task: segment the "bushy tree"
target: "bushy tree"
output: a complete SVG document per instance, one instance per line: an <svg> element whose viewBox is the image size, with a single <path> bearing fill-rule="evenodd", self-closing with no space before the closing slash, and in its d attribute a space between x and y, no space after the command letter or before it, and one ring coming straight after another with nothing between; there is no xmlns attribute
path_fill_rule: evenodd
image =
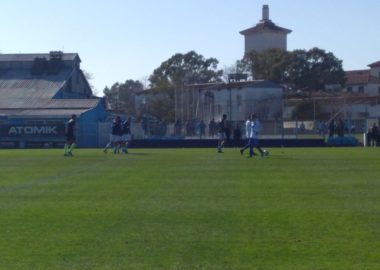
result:
<svg viewBox="0 0 380 270"><path fill-rule="evenodd" d="M321 104L311 99L305 99L298 103L295 107L292 112L292 119L295 120L300 120L304 121L305 120L322 119L327 119L329 116L328 112L325 109Z"/></svg>
<svg viewBox="0 0 380 270"><path fill-rule="evenodd" d="M263 80L269 80L278 83L284 82L284 72L288 63L288 54L286 51L279 49L269 49L261 53L254 51L250 52L246 54L243 60L245 64L249 69L254 79Z"/></svg>
<svg viewBox="0 0 380 270"><path fill-rule="evenodd" d="M278 83L286 83L295 85L296 89L315 90L324 90L326 85L331 84L339 84L343 86L345 82L345 78L341 60L337 59L331 52L328 53L321 49L317 48L313 48L308 51L304 50L295 50L291 52L287 52L279 49L270 49L261 53L251 52L246 55L243 60L249 67L255 79L260 79L269 80Z"/></svg>
<svg viewBox="0 0 380 270"><path fill-rule="evenodd" d="M221 80L222 71L217 69L218 60L214 58L206 58L199 54L193 51L191 51L185 54L178 53L162 63L152 74L149 79L152 90L157 94L157 98L150 107L153 111L151 113L168 121L173 121L174 119L175 102L176 95L181 95L187 85L198 83L205 83L219 81ZM157 104L163 104L165 103L171 106L160 106Z"/></svg>
<svg viewBox="0 0 380 270"><path fill-rule="evenodd" d="M305 88L311 90L324 90L326 85L331 84L339 84L343 86L345 82L345 77L342 65L342 61L336 58L331 52L327 53L323 50L318 48L314 48L308 51L302 50L297 50L290 53L289 60L285 73L286 81L293 83L299 88Z"/></svg>
<svg viewBox="0 0 380 270"><path fill-rule="evenodd" d="M125 112L126 114L136 115L135 100L135 95L140 92L144 90L143 84L140 81L128 80L124 83L116 83L110 88L106 87L103 92L109 103L113 109Z"/></svg>

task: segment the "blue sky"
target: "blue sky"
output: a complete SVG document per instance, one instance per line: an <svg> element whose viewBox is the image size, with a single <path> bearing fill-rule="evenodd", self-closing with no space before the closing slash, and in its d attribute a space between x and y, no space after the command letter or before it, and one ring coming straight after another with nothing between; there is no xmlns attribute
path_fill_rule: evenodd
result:
<svg viewBox="0 0 380 270"><path fill-rule="evenodd" d="M110 86L116 82L122 82L128 79L145 80L163 62L176 53L185 53L192 50L207 57L216 57L220 62L219 68L230 66L237 60L242 58L244 51L244 39L238 32L256 24L261 18L262 4L268 4L270 8L270 17L277 25L294 30L288 37L288 50L318 47L334 53L343 63L345 69L366 69L368 64L380 60L380 25L378 21L380 6L380 0L320 0L316 1L294 0L173 0L110 0L104 1L76 0L57 1L51 0L13 0L0 2L0 53L38 53L56 50L79 53L82 60L82 68L93 74L92 83L100 95L106 85Z"/></svg>

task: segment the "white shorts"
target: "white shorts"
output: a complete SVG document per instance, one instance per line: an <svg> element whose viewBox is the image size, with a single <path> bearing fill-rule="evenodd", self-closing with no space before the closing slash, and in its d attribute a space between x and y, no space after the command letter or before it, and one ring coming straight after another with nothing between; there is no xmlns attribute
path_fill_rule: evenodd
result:
<svg viewBox="0 0 380 270"><path fill-rule="evenodd" d="M224 132L218 132L218 139L221 140L225 140L226 138L226 136Z"/></svg>
<svg viewBox="0 0 380 270"><path fill-rule="evenodd" d="M127 142L125 141L130 141L131 139L131 135L129 134L125 134L123 135L122 136L122 141Z"/></svg>
<svg viewBox="0 0 380 270"><path fill-rule="evenodd" d="M110 142L115 143L115 142L119 142L121 140L121 136L117 135L115 135L111 134L110 137Z"/></svg>

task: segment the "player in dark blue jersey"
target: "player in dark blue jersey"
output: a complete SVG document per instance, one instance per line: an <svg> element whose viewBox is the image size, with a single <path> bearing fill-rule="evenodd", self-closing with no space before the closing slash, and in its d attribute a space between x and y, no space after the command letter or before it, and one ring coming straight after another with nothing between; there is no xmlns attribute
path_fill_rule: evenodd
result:
<svg viewBox="0 0 380 270"><path fill-rule="evenodd" d="M109 142L104 149L104 153L107 153L108 148L113 147L114 147L114 153L116 153L118 151L119 147L119 142L121 141L120 136L121 138L121 120L120 116L116 116L114 120L113 120L111 133L110 136L110 140Z"/></svg>
<svg viewBox="0 0 380 270"><path fill-rule="evenodd" d="M76 121L76 115L72 115L70 119L67 123L66 130L66 143L64 149L64 156L73 156L73 154L72 152L76 145L75 129Z"/></svg>
<svg viewBox="0 0 380 270"><path fill-rule="evenodd" d="M123 121L121 126L122 134L121 140L122 148L122 152L124 153L128 153L128 145L131 139L131 123L132 119L130 116L128 119Z"/></svg>

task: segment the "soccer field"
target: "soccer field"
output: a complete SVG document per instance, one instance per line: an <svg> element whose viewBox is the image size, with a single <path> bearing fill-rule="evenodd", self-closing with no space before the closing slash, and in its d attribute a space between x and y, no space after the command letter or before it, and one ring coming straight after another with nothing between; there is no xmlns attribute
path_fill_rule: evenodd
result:
<svg viewBox="0 0 380 270"><path fill-rule="evenodd" d="M281 149L269 149L271 156L267 158L248 158L240 156L238 149L226 149L224 154L217 154L215 149L179 149L173 150L131 149L128 155L103 154L101 150L76 149L73 158L63 157L63 150L0 150L0 269L314 269L380 269L380 149L340 148Z"/></svg>

